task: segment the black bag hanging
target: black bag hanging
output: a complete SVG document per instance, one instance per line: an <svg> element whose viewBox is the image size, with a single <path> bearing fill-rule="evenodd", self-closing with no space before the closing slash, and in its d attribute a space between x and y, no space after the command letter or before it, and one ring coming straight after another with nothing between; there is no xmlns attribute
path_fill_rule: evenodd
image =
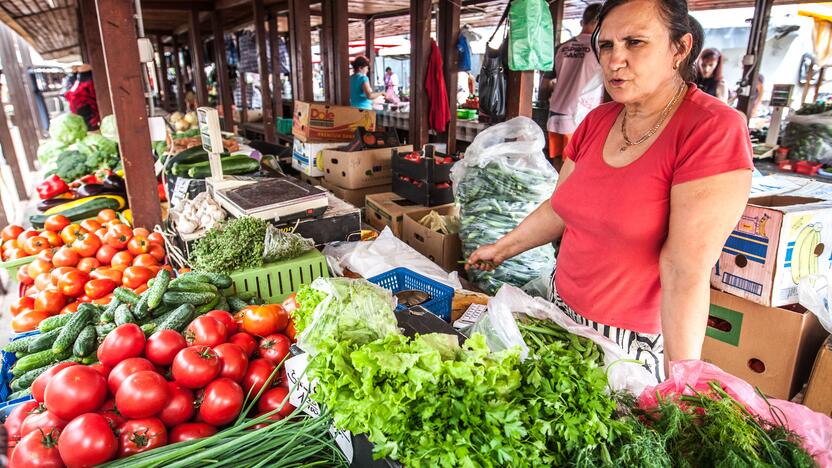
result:
<svg viewBox="0 0 832 468"><path fill-rule="evenodd" d="M504 28L504 39L499 49L494 49L489 45L507 18L510 6L510 2L492 35L488 40L481 70L478 77L479 89L479 113L488 116L493 120L501 120L505 118L507 76L506 78L507 62L507 32Z"/></svg>

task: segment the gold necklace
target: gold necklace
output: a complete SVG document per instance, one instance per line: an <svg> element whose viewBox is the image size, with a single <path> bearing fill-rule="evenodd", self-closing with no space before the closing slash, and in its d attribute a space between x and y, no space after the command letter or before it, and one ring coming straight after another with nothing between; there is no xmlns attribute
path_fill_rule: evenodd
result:
<svg viewBox="0 0 832 468"><path fill-rule="evenodd" d="M643 143L655 134L664 122L673 107L683 93L684 89L686 88L686 84L683 82L671 100L661 112L658 122L647 132L634 142L630 141L626 131L627 115L626 108L621 125L621 133L625 143L619 149L620 153L626 151L629 147L638 145Z"/></svg>

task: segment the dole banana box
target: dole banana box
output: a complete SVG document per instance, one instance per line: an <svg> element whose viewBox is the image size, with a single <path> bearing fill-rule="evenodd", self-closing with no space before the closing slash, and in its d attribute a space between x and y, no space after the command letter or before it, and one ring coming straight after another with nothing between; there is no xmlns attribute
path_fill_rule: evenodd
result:
<svg viewBox="0 0 832 468"><path fill-rule="evenodd" d="M348 142L353 140L357 128L362 127L371 131L375 131L376 115L374 111L350 107L300 101L294 101L294 108L292 134L298 139L304 142Z"/></svg>
<svg viewBox="0 0 832 468"><path fill-rule="evenodd" d="M792 196L769 196L750 200L739 222L729 237L711 274L711 285L715 288L765 306L776 307L798 303L797 285L803 277L814 274L825 273L832 269L832 202L818 199Z"/></svg>
<svg viewBox="0 0 832 468"><path fill-rule="evenodd" d="M304 142L298 139L294 139L292 153L292 167L307 176L314 177L321 177L325 175L324 170L324 158L323 154L325 150L336 148L342 143L310 143Z"/></svg>

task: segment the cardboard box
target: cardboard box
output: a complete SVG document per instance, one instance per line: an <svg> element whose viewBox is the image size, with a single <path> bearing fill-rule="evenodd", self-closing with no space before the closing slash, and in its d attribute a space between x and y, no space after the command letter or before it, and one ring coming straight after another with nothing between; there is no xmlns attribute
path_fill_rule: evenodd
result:
<svg viewBox="0 0 832 468"><path fill-rule="evenodd" d="M424 210L426 207L410 202L391 192L387 192L369 195L366 199L365 213L366 221L373 227L380 231L389 226L396 237L402 238L402 233L403 219L405 214L410 212Z"/></svg>
<svg viewBox="0 0 832 468"><path fill-rule="evenodd" d="M447 271L455 271L459 266L458 261L462 259L462 249L459 234L446 235L433 231L427 227L420 224L419 220L433 211L437 211L441 215L458 214L458 208L452 205L441 208L432 208L406 213L404 217L402 239L406 243Z"/></svg>
<svg viewBox="0 0 832 468"><path fill-rule="evenodd" d="M803 402L803 404L813 410L832 417L832 337L829 337L822 346L816 357Z"/></svg>
<svg viewBox="0 0 832 468"><path fill-rule="evenodd" d="M376 116L374 111L345 106L330 105L322 103L311 103L295 100L294 106L292 134L297 138L305 142L316 141L334 141L339 142L352 141L356 128L363 127L370 131L375 130Z"/></svg>
<svg viewBox="0 0 832 468"><path fill-rule="evenodd" d="M776 307L798 303L797 285L800 279L810 274L825 274L832 266L832 202L824 202L818 199L789 196L768 196L750 200L739 222L727 241L711 276L711 285L715 288L747 299L763 305Z"/></svg>
<svg viewBox="0 0 832 468"><path fill-rule="evenodd" d="M391 186L388 182L386 185L356 189L346 189L330 183L324 178L320 185L332 193L336 197L349 203L359 208L363 208L365 206L366 196L368 195L387 192L391 192Z"/></svg>
<svg viewBox="0 0 832 468"><path fill-rule="evenodd" d="M710 316L702 351L702 359L715 364L727 372L743 379L769 396L788 400L799 391L808 378L816 352L823 341L828 335L815 316L798 305L787 308L775 308L763 306L723 292L711 290Z"/></svg>
<svg viewBox="0 0 832 468"><path fill-rule="evenodd" d="M303 174L313 177L320 177L324 176L324 164L323 151L340 146L340 143L310 143L304 142L296 138L294 140L292 154L292 167Z"/></svg>
<svg viewBox="0 0 832 468"><path fill-rule="evenodd" d="M385 148L351 152L347 152L335 150L327 150L323 152L325 178L330 183L346 189L358 189L377 186L392 183L391 156L394 149L398 151L412 151L412 145L407 145L394 148Z"/></svg>

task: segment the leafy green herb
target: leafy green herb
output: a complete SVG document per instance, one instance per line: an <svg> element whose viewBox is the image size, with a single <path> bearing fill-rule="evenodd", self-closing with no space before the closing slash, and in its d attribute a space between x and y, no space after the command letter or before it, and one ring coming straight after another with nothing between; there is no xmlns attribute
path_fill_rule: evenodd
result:
<svg viewBox="0 0 832 468"><path fill-rule="evenodd" d="M251 217L242 217L229 221L209 230L203 238L197 241L194 250L190 256L189 261L195 270L228 274L243 269L260 267L263 262L263 255L264 241L267 223L257 218Z"/></svg>
<svg viewBox="0 0 832 468"><path fill-rule="evenodd" d="M298 304L298 308L292 311L291 315L294 321L296 331L298 334L304 331L311 322L313 313L318 304L326 298L328 294L317 290L308 285L301 285L296 294L295 299Z"/></svg>

